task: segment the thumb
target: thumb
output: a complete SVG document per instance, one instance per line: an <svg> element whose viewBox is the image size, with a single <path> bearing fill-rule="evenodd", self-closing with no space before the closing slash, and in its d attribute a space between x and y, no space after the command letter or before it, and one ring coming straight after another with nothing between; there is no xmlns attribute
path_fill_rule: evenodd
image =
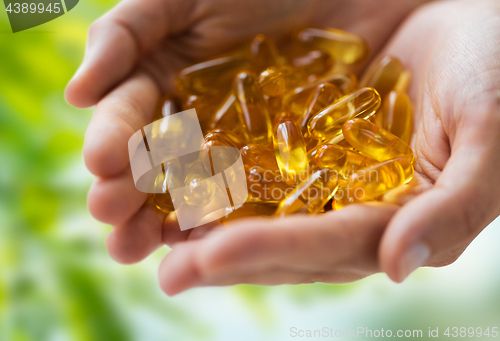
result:
<svg viewBox="0 0 500 341"><path fill-rule="evenodd" d="M473 239L492 221L500 214L500 174L498 170L500 166L500 137L498 133L500 126L500 114L498 97L491 101L487 101L482 112L477 111L465 117L458 126L451 150L451 155L442 172L432 189L416 197L401 208L391 221L382 238L379 251L380 268L394 281L401 282L413 271L421 266L443 266L454 262Z"/></svg>

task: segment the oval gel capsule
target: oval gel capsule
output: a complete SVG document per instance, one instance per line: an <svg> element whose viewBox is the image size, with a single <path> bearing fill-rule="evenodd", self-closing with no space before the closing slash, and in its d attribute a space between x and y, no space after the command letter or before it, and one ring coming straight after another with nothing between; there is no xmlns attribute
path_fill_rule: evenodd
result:
<svg viewBox="0 0 500 341"><path fill-rule="evenodd" d="M282 176L285 182L290 185L294 185L298 183L306 177L308 161L306 148L302 132L298 125L292 121L287 121L277 126L275 135L274 136L274 148L277 162Z"/></svg>
<svg viewBox="0 0 500 341"><path fill-rule="evenodd" d="M279 205L275 215L281 217L295 213L305 213L314 214L320 212L328 201L335 195L339 184L338 175L328 169L322 169L315 172L308 178L297 186Z"/></svg>
<svg viewBox="0 0 500 341"><path fill-rule="evenodd" d="M359 118L366 119L372 116L378 109L381 101L377 91L371 88L363 88L349 95L343 97L321 111L311 118L308 123L308 130L312 137L320 141L328 139L330 140L342 134L342 125L351 118Z"/></svg>
<svg viewBox="0 0 500 341"><path fill-rule="evenodd" d="M411 162L405 157L399 157L379 163L373 166L365 168L349 176L343 189L338 192L335 198L335 208L338 209L349 204L358 203L369 201L381 196L389 191L402 185L408 182L412 179L414 171Z"/></svg>
<svg viewBox="0 0 500 341"><path fill-rule="evenodd" d="M258 82L255 75L250 72L241 72L236 77L234 83L234 93L236 97L236 106L240 123L241 123L246 140L257 144L268 145L272 144L272 128L269 113L269 109L258 86Z"/></svg>
<svg viewBox="0 0 500 341"><path fill-rule="evenodd" d="M348 141L350 145L364 154L380 162L400 156L406 156L412 163L414 159L414 155L409 145L393 134L371 122L361 119L353 119L346 122L342 128L344 138Z"/></svg>

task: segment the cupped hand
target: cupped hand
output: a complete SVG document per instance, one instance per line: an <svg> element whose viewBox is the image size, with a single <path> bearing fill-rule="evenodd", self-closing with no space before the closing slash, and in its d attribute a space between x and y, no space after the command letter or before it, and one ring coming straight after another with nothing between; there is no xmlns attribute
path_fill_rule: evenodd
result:
<svg viewBox="0 0 500 341"><path fill-rule="evenodd" d="M90 29L86 54L83 63L66 89L66 98L73 106L86 107L97 104L93 118L86 132L84 147L84 157L87 167L96 177L88 196L89 210L95 218L116 227L106 241L111 257L122 263L136 262L144 258L163 243L170 245L201 235L202 229L181 232L178 226L146 202L147 195L136 190L130 170L127 146L131 135L151 121L156 103L161 95L173 93L173 78L182 67L216 54L225 52L248 40L255 34L264 33L278 41L294 28L308 25L339 27L363 36L376 54L399 23L412 9L425 0L381 0L376 2L369 0L279 0L275 1L259 0L238 1L212 0L124 0L115 8L94 23Z"/></svg>
<svg viewBox="0 0 500 341"><path fill-rule="evenodd" d="M500 212L500 77L500 6L496 0L478 1L448 1L426 5L413 13L382 51L399 57L414 76L410 88L410 96L415 106L416 128L412 143L416 156L416 174L414 180L404 188L386 195L385 203L359 204L318 216L294 216L279 220L261 219L242 220L225 229L214 229L203 238L176 245L163 261L159 271L160 285L167 294L173 295L192 287L227 285L240 283L275 284L322 282L337 283L355 280L380 271L385 271L392 280L400 282L419 266L442 266L454 262L468 245Z"/></svg>

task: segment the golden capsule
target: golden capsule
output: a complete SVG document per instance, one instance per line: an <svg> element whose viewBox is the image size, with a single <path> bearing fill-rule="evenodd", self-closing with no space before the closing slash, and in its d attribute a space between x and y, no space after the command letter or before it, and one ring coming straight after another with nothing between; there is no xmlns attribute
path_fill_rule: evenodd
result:
<svg viewBox="0 0 500 341"><path fill-rule="evenodd" d="M337 174L328 169L322 169L315 172L308 178L297 186L279 205L277 210L274 216L283 216L295 213L305 213L314 214L320 212L328 201L334 196L338 186L338 179Z"/></svg>
<svg viewBox="0 0 500 341"><path fill-rule="evenodd" d="M164 96L162 97L161 97L156 106L152 121L155 121L168 116L175 114L175 113L179 112L178 106L177 105L172 97L168 96Z"/></svg>
<svg viewBox="0 0 500 341"><path fill-rule="evenodd" d="M186 110L194 108L196 111L197 117L203 132L206 133L206 131L210 129L210 125L219 106L222 98L221 96L213 96L211 97L203 96L192 95L185 98L182 102L182 109Z"/></svg>
<svg viewBox="0 0 500 341"><path fill-rule="evenodd" d="M327 28L322 29L314 28L305 28L298 32L295 37L301 43L307 48L323 50L327 52L336 60L340 61L345 64L351 64L360 62L367 58L369 51L368 47L365 41L360 37L351 33L339 29Z"/></svg>
<svg viewBox="0 0 500 341"><path fill-rule="evenodd" d="M338 74L330 74L323 76L316 81L296 88L287 92L283 97L283 105L284 109L290 112L298 117L302 116L305 109L307 101L311 93L315 91L317 86L322 83L329 83L337 87L337 88L342 95L348 94L356 90L357 86L357 81L356 76L351 73L342 73Z"/></svg>
<svg viewBox="0 0 500 341"><path fill-rule="evenodd" d="M297 121L297 119L294 115L287 111L281 111L274 116L272 122L273 131L275 131L278 125L287 121Z"/></svg>
<svg viewBox="0 0 500 341"><path fill-rule="evenodd" d="M264 216L269 216L267 217L273 216L277 208L276 204L269 203L255 202L246 202L236 210L232 211L231 213L224 217L219 220L225 224L235 220L249 217Z"/></svg>
<svg viewBox="0 0 500 341"><path fill-rule="evenodd" d="M345 149L346 155L344 167L341 171L341 173L344 177L348 177L359 170L368 167L373 166L379 163L378 161L369 157L362 155L356 151Z"/></svg>
<svg viewBox="0 0 500 341"><path fill-rule="evenodd" d="M239 126L239 122L238 113L236 106L236 97L231 91L216 109L208 125L210 130L219 129L235 130L235 128Z"/></svg>
<svg viewBox="0 0 500 341"><path fill-rule="evenodd" d="M163 163L162 168L162 172L156 177L154 186L156 190L159 190L163 193L155 193L153 196L153 202L157 209L165 213L172 212L175 210L169 190L169 188L177 188L182 187L182 180L183 176L182 169L181 165L178 159L175 159L170 161Z"/></svg>
<svg viewBox="0 0 500 341"><path fill-rule="evenodd" d="M408 182L412 179L414 171L409 159L405 157L399 157L382 162L370 167L360 170L349 177L346 182L345 187L339 190L335 198L335 208L339 209L349 204L358 203L369 201L381 196L389 191L402 185Z"/></svg>
<svg viewBox="0 0 500 341"><path fill-rule="evenodd" d="M329 144L324 144L316 147L308 152L308 157L310 161L310 165L313 167L316 167L320 169L327 168L335 171L340 173L344 168L346 163L346 159L347 151L342 147L337 145Z"/></svg>
<svg viewBox="0 0 500 341"><path fill-rule="evenodd" d="M253 166L249 168L246 166L246 170L248 193L248 200L254 202L278 203L284 199L294 188L284 182L279 170L267 169L257 166Z"/></svg>
<svg viewBox="0 0 500 341"><path fill-rule="evenodd" d="M261 91L264 95L272 97L281 96L287 91L296 87L300 83L304 76L300 71L292 69L290 66L284 65L282 66L273 66L268 68L260 73L259 78L259 84Z"/></svg>
<svg viewBox="0 0 500 341"><path fill-rule="evenodd" d="M357 118L367 119L376 112L380 105L380 98L376 90L369 88L363 88L341 98L329 106L325 108L310 119L308 123L308 130L312 137L320 141L333 138L342 135L342 126L348 119Z"/></svg>
<svg viewBox="0 0 500 341"><path fill-rule="evenodd" d="M205 168L202 162L196 161L188 168L184 182L184 199L187 205L201 207L206 206L214 197L216 190L216 185L211 176L212 176Z"/></svg>
<svg viewBox="0 0 500 341"><path fill-rule="evenodd" d="M397 91L391 91L386 97L384 101L383 110L375 115L375 123L386 130L398 137L408 144L410 143L413 128L412 109L411 103L409 98L405 92Z"/></svg>
<svg viewBox="0 0 500 341"><path fill-rule="evenodd" d="M282 64L282 58L279 54L278 50L274 41L262 34L259 34L253 38L250 44L249 49L250 58L253 63L257 68L260 71L272 66L274 66Z"/></svg>
<svg viewBox="0 0 500 341"><path fill-rule="evenodd" d="M320 77L316 83L317 84L321 82L327 82L335 86L339 91L342 95L346 95L354 91L358 88L358 82L357 78L353 73L347 72L341 73L331 73Z"/></svg>
<svg viewBox="0 0 500 341"><path fill-rule="evenodd" d="M414 159L414 155L409 145L393 134L371 122L361 119L353 119L346 122L342 128L344 138L348 141L350 145L358 150L362 153L380 162L400 156L406 156L412 163Z"/></svg>
<svg viewBox="0 0 500 341"><path fill-rule="evenodd" d="M282 96L264 96L265 99L270 110L270 116L272 120L276 115L282 111L283 111L283 107Z"/></svg>
<svg viewBox="0 0 500 341"><path fill-rule="evenodd" d="M241 72L236 76L234 84L234 93L236 97L236 107L238 111L238 116L243 129L243 133L247 141L251 141L256 144L270 145L272 141L272 128L269 113L269 109L258 86L258 82L255 74L248 72Z"/></svg>
<svg viewBox="0 0 500 341"><path fill-rule="evenodd" d="M235 75L239 72L250 68L250 62L248 58L238 54L225 56L189 66L180 72L176 80L176 84L181 94L189 95L204 96L219 96L228 93L231 87L232 81Z"/></svg>
<svg viewBox="0 0 500 341"><path fill-rule="evenodd" d="M222 147L227 146L239 149L244 143L236 136L229 131L221 129L218 129L207 134L204 138L204 142L202 146L203 152L201 154L201 159L205 168L209 173L213 174L212 163L216 161L220 168L225 169L231 166L235 163L234 157L230 150L222 149L217 149L216 154L212 151L211 147L221 146ZM236 141L235 141L231 138L236 138Z"/></svg>
<svg viewBox="0 0 500 341"><path fill-rule="evenodd" d="M331 69L333 65L333 61L329 54L323 51L319 50L313 50L293 57L290 62L296 71L297 72L301 72L304 74L309 76L309 78L315 80L317 76L323 75Z"/></svg>
<svg viewBox="0 0 500 341"><path fill-rule="evenodd" d="M245 168L250 168L254 166L258 166L268 170L279 171L279 168L276 159L274 151L271 149L261 145L250 144L241 148L240 152Z"/></svg>
<svg viewBox="0 0 500 341"><path fill-rule="evenodd" d="M287 121L277 126L273 141L276 158L281 174L285 182L290 185L294 185L300 182L302 177L306 177L308 163L307 152L301 129L294 121Z"/></svg>
<svg viewBox="0 0 500 341"><path fill-rule="evenodd" d="M360 84L361 87L370 87L377 90L382 99L385 99L385 97L390 91L394 89L400 77L404 71L404 68L400 60L397 57L386 55L370 67L361 79Z"/></svg>
<svg viewBox="0 0 500 341"><path fill-rule="evenodd" d="M300 125L303 131L303 132L307 132L307 124L312 117L319 112L339 99L341 95L337 88L333 85L329 83L325 82L318 84L314 91L310 95L307 101L305 106L306 108L300 119Z"/></svg>

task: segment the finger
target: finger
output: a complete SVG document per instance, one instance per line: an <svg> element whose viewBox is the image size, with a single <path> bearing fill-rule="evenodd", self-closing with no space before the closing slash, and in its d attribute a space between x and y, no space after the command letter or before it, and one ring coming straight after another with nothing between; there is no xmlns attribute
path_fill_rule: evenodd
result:
<svg viewBox="0 0 500 341"><path fill-rule="evenodd" d="M95 22L90 28L85 58L81 66L66 88L66 98L70 104L79 107L88 107L94 105L112 88L117 84L134 69L142 55L155 49L167 36L176 34L190 25L193 16L192 1L160 0L124 0L113 9Z"/></svg>
<svg viewBox="0 0 500 341"><path fill-rule="evenodd" d="M123 224L116 227L109 235L106 241L106 245L109 253L112 258L119 263L128 264L134 263L142 260L155 250L161 245L163 222L165 218L165 214L159 211L151 205L144 205L139 210L132 218Z"/></svg>
<svg viewBox="0 0 500 341"><path fill-rule="evenodd" d="M93 118L86 132L83 150L85 163L90 172L98 176L109 177L122 172L129 166L128 139L138 130L151 121L160 94L155 82L145 74L137 73L108 95L97 105Z"/></svg>
<svg viewBox="0 0 500 341"><path fill-rule="evenodd" d="M383 237L380 252L381 267L393 280L399 282L405 279L412 271L423 265L440 266L453 262L480 231L500 214L500 204L497 190L500 186L500 176L498 172L500 165L500 137L497 132L500 128L500 96L483 96L470 103L462 110L471 111L458 124L452 148L452 154L434 187L407 204L395 215Z"/></svg>
<svg viewBox="0 0 500 341"><path fill-rule="evenodd" d="M377 204L373 205L354 205L339 211L317 217L305 216L297 216L281 220L251 219L235 223L223 232L210 234L205 239L185 243L176 247L166 256L160 268L160 280L162 288L170 296L194 286L212 285L220 278L237 282L241 282L242 278L237 277L238 273L245 272L241 275L256 274L278 268L285 268L298 274L306 272L325 273L348 270L358 267L360 275L364 276L377 271L377 246L384 227L398 207L392 205ZM349 279L340 277L336 280L341 282Z"/></svg>
<svg viewBox="0 0 500 341"><path fill-rule="evenodd" d="M125 171L114 177L108 178L96 178L91 187L87 198L89 210L92 216L101 222L113 225L119 225L123 224L127 221L136 213L146 200L147 194L139 191L135 187L130 168L127 168Z"/></svg>

